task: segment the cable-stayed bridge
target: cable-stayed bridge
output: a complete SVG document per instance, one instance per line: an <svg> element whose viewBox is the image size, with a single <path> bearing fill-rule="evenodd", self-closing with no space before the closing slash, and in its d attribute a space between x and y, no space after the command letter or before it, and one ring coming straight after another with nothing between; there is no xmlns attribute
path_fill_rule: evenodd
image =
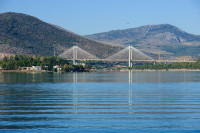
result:
<svg viewBox="0 0 200 133"><path fill-rule="evenodd" d="M74 46L60 54L59 57L63 58L67 60L72 60L74 65L75 63L76 65L76 61L81 60L87 61L88 60L102 61L117 62L123 62L128 61L129 63L129 67L132 67L132 62L195 62L193 61L177 61L159 60L155 60L149 56L140 51L132 46L129 46L123 49L107 58L103 59L101 59L90 53L84 50L77 46Z"/></svg>

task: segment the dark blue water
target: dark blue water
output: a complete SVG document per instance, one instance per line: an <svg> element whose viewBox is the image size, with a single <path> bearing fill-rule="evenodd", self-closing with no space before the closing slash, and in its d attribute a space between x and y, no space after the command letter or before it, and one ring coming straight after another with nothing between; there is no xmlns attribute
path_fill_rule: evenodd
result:
<svg viewBox="0 0 200 133"><path fill-rule="evenodd" d="M115 72L108 72L104 73L0 73L0 132L200 132L200 72Z"/></svg>

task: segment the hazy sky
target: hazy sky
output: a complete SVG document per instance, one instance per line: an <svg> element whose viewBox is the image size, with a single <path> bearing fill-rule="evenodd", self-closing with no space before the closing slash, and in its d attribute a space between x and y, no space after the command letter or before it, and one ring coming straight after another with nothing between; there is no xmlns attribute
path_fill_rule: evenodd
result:
<svg viewBox="0 0 200 133"><path fill-rule="evenodd" d="M190 33L200 35L200 0L0 0L0 13L9 12L16 12L28 14L36 17L46 22L54 24L62 27L76 33L83 35L120 29L132 28L144 25L155 24L163 24L167 23L178 27Z"/></svg>

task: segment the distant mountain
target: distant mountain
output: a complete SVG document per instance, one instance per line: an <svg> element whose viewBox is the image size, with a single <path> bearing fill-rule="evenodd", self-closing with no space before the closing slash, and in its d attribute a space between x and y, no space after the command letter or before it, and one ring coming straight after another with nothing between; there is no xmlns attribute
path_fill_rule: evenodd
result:
<svg viewBox="0 0 200 133"><path fill-rule="evenodd" d="M54 55L54 50L57 55L63 52L67 49L75 45L99 57L103 58L113 54L121 48L97 42L86 38L76 34L57 26L44 22L34 17L27 15L19 13L7 12L9 13L4 13L0 14L0 55L13 55L18 54L33 55L50 56Z"/></svg>
<svg viewBox="0 0 200 133"><path fill-rule="evenodd" d="M115 30L107 32L94 34L92 35L87 35L86 37L90 39L103 42L107 42L115 44L130 45L134 46L139 49L150 54L157 54L161 53L164 56L188 56L199 55L200 53L200 36L196 35L190 34L174 26L167 24L162 24L158 25L153 25L141 26L141 27L122 30Z"/></svg>

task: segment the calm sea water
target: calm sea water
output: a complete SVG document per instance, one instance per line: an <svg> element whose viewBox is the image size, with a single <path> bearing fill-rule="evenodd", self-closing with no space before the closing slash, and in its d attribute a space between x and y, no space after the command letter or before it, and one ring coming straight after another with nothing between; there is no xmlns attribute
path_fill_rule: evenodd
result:
<svg viewBox="0 0 200 133"><path fill-rule="evenodd" d="M182 132L200 132L200 72L106 72L102 73L0 73L0 132Z"/></svg>

